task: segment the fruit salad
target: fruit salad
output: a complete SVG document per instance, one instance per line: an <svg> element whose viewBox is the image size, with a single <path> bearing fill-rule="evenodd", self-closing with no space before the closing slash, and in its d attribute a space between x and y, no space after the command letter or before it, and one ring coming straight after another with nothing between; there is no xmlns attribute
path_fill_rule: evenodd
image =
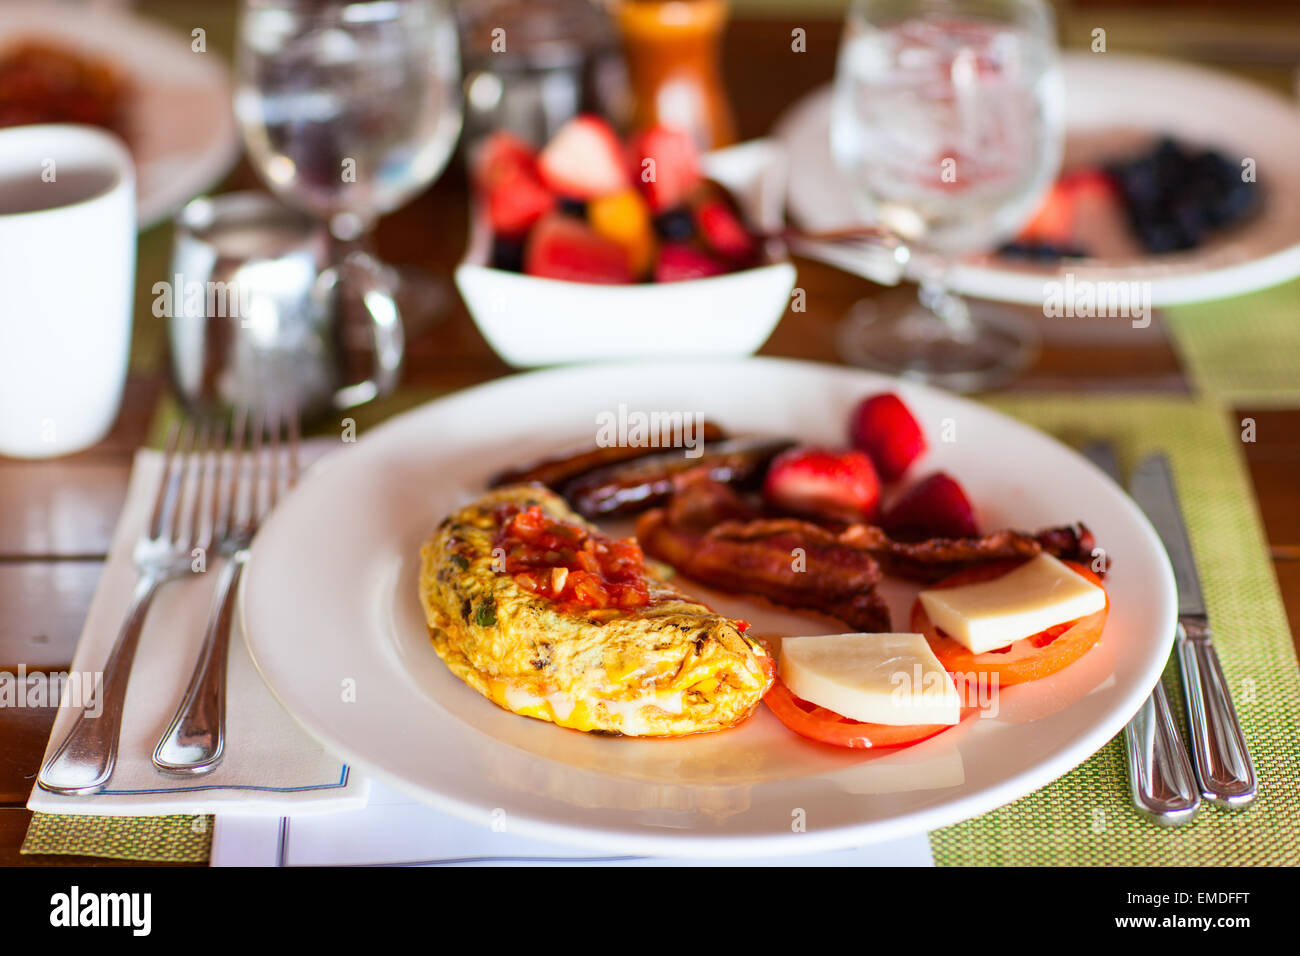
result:
<svg viewBox="0 0 1300 956"><path fill-rule="evenodd" d="M1060 176L1036 213L1014 240L999 251L1010 258L1041 262L1089 256L1093 252L1077 242L1076 227L1081 211L1096 203L1116 206L1132 237L1147 254L1158 255L1195 249L1224 230L1249 218L1259 207L1262 195L1253 180L1242 176L1242 169L1220 151L1194 148L1166 136L1145 152L1098 166L1079 167Z"/></svg>
<svg viewBox="0 0 1300 956"><path fill-rule="evenodd" d="M612 284L679 281L720 275L755 265L761 249L758 237L748 228L727 191L704 178L696 149L687 134L666 126L655 126L622 143L606 121L593 115L581 115L566 123L541 150L509 132L494 132L481 144L472 163L473 188L493 235L491 266L534 276L577 282Z"/></svg>

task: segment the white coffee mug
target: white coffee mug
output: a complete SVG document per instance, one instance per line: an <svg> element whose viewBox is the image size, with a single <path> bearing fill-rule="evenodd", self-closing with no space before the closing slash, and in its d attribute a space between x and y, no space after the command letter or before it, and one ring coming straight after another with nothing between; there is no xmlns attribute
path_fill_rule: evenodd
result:
<svg viewBox="0 0 1300 956"><path fill-rule="evenodd" d="M110 430L119 409L128 364L136 255L135 174L129 151L116 136L85 125L35 125L0 130L0 455L29 458L61 455L93 445Z"/></svg>

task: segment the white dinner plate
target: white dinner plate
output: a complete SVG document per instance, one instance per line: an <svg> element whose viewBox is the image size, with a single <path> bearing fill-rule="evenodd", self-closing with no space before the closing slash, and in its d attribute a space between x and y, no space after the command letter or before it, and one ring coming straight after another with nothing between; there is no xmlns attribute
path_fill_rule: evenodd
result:
<svg viewBox="0 0 1300 956"><path fill-rule="evenodd" d="M1152 688L1170 652L1175 616L1174 580L1158 538L1134 504L1103 474L1056 440L981 406L923 386L838 367L763 358L722 362L608 365L537 371L473 388L400 415L332 454L273 513L256 539L241 602L249 649L266 683L305 728L358 769L451 813L532 836L618 852L734 856L802 853L859 845L952 824L1032 792L1076 766L1118 733ZM669 740L621 738L576 732L501 710L451 675L432 649L417 594L418 549L443 516L480 494L495 471L595 438L599 412L699 412L735 433L787 435L822 443L842 442L848 410L864 395L888 389L901 393L933 440L919 473L943 468L965 483L987 528L1032 528L1085 520L1113 561L1112 611L1102 642L1080 661L1050 679L1002 691L996 717L988 712L907 750L871 753L826 747L791 734L764 708L730 731ZM836 623L690 587L722 612L749 620L758 634L834 633ZM892 583L886 591L897 627L905 629L914 586Z"/></svg>
<svg viewBox="0 0 1300 956"><path fill-rule="evenodd" d="M1224 73L1172 60L1112 53L1071 53L1063 57L1066 94L1066 167L1134 155L1162 134L1190 144L1218 149L1235 161L1255 159L1259 187L1265 192L1260 212L1240 225L1213 235L1196 250L1162 255L1147 254L1130 239L1122 223L1096 223L1087 244L1097 257L1057 266L1020 263L989 255L967 257L955 266L949 281L961 293L993 300L1042 305L1045 282L1059 280L1068 271L1078 279L1150 282L1152 305L1163 306L1221 298L1264 288L1300 276L1300 106L1275 92ZM833 229L854 223L852 188L831 157L828 136L830 89L825 87L800 100L781 119L774 134L789 152L788 201L791 214L803 226L813 230Z"/></svg>
<svg viewBox="0 0 1300 956"><path fill-rule="evenodd" d="M142 230L169 217L188 201L213 186L230 170L239 155L240 145L233 118L231 83L221 52L207 45L206 52L194 52L191 37L121 10L106 7L6 0L0 7L0 48L27 39L53 41L111 63L128 77L132 87L128 116L130 149L137 169L137 223Z"/></svg>

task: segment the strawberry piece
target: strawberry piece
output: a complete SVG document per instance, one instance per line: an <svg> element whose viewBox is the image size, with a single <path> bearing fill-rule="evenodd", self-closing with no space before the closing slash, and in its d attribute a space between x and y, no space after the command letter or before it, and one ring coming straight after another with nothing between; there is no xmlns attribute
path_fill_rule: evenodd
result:
<svg viewBox="0 0 1300 956"><path fill-rule="evenodd" d="M614 132L606 121L594 115L586 114L573 118L556 133L537 159L542 180L558 193L581 199L588 199L616 192L627 187L629 183L620 145Z"/></svg>
<svg viewBox="0 0 1300 956"><path fill-rule="evenodd" d="M879 479L869 457L860 451L845 451L814 448L792 448L773 459L766 476L763 490L766 500L781 509L803 515L849 521L868 521L875 515L880 495Z"/></svg>
<svg viewBox="0 0 1300 956"><path fill-rule="evenodd" d="M501 179L524 170L535 174L536 158L533 146L518 136L505 131L499 131L488 135L477 148L472 165L472 178L475 186L485 193L493 191Z"/></svg>
<svg viewBox="0 0 1300 956"><path fill-rule="evenodd" d="M854 410L850 424L850 437L853 445L870 456L881 478L888 482L896 481L927 448L927 443L921 427L904 403L894 393L883 393L863 399Z"/></svg>
<svg viewBox="0 0 1300 956"><path fill-rule="evenodd" d="M524 270L528 275L569 281L607 284L630 283L634 278L628 266L627 255L623 247L600 236L584 223L570 217L556 214L546 216L538 222L531 232L525 252Z"/></svg>
<svg viewBox="0 0 1300 956"><path fill-rule="evenodd" d="M633 139L628 150L628 158L634 180L645 196L653 213L658 213L683 202L689 193L701 180L698 155L695 145L687 133L670 127L659 125L646 130Z"/></svg>
<svg viewBox="0 0 1300 956"><path fill-rule="evenodd" d="M906 491L886 512L879 523L888 534L902 540L923 540L940 537L945 538L976 537L979 533L973 506L961 486L949 475L939 472L929 476Z"/></svg>
<svg viewBox="0 0 1300 956"><path fill-rule="evenodd" d="M667 243L662 246L654 272L654 282L667 282L697 279L720 275L729 271L725 264L704 252L700 251L689 245L678 243Z"/></svg>
<svg viewBox="0 0 1300 956"><path fill-rule="evenodd" d="M716 198L703 202L696 211L696 221L701 235L710 247L725 258L737 263L747 261L755 255L756 242L726 203Z"/></svg>
<svg viewBox="0 0 1300 956"><path fill-rule="evenodd" d="M1076 193L1059 180L1053 186L1034 215L1022 229L1017 238L1021 241L1031 241L1055 243L1065 243L1072 239L1076 208Z"/></svg>
<svg viewBox="0 0 1300 956"><path fill-rule="evenodd" d="M521 237L530 227L555 206L557 198L541 181L531 168L516 167L499 173L494 186L488 191L487 208L489 221L494 234L507 237Z"/></svg>
<svg viewBox="0 0 1300 956"><path fill-rule="evenodd" d="M1116 181L1107 173L1098 167L1083 167L1070 171L1059 178L1060 185L1072 195L1076 201L1084 199L1095 199L1106 200L1115 198L1119 195Z"/></svg>

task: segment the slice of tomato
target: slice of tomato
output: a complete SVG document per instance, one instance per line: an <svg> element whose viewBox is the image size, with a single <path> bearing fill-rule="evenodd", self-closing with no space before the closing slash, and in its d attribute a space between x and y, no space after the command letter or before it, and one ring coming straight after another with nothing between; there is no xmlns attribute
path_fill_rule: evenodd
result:
<svg viewBox="0 0 1300 956"><path fill-rule="evenodd" d="M898 747L919 742L948 729L950 725L890 725L855 721L832 711L796 697L778 677L763 700L782 723L796 733L807 738L835 746L858 749Z"/></svg>
<svg viewBox="0 0 1300 956"><path fill-rule="evenodd" d="M1043 678L1059 671L1080 658L1099 641L1108 616L1109 598L1103 609L1085 617L1058 625L1015 642L1005 649L976 654L935 627L918 598L912 607L911 624L913 631L923 634L943 667L956 677L961 676L967 685L1005 687ZM938 590L997 578L1020 565L1019 561L1001 561L975 566L944 579L931 587ZM1093 583L1104 588L1102 580L1083 564L1067 561L1066 565Z"/></svg>

